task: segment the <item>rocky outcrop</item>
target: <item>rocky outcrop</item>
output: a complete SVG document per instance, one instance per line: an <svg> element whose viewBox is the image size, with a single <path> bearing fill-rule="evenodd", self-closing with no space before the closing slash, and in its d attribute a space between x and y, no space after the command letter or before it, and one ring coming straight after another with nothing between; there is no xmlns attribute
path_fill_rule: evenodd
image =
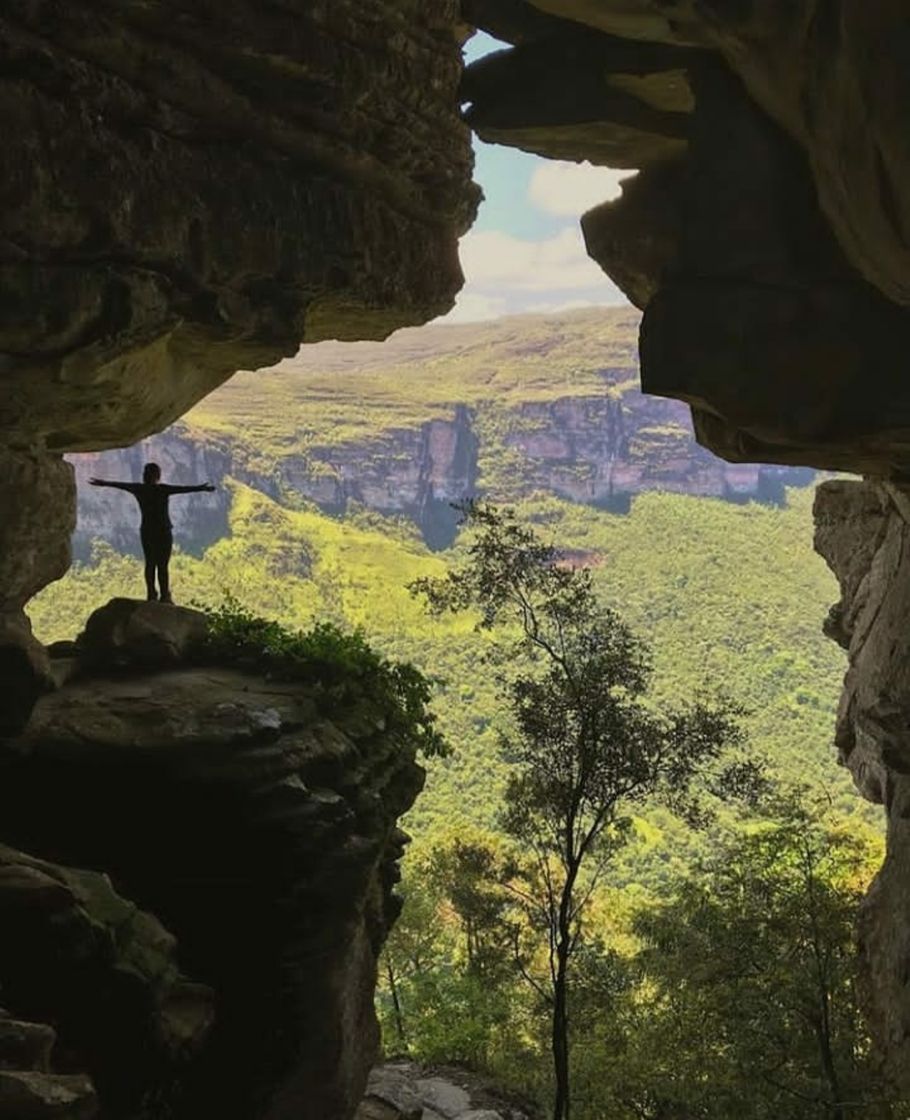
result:
<svg viewBox="0 0 910 1120"><path fill-rule="evenodd" d="M376 337L447 310L461 282L454 241L470 222L476 201L467 131L458 119L456 91L461 69L457 4L423 0L403 8L386 0L326 4L297 1L268 9L246 0L191 11L171 0L126 7L116 2L59 4L16 0L4 6L0 38L5 64L0 99L5 128L2 291L0 428L59 451L128 444L175 419L234 370L261 366L295 350L302 339Z"/></svg>
<svg viewBox="0 0 910 1120"><path fill-rule="evenodd" d="M867 966L867 1001L874 1033L895 1077L906 1082L910 1021L907 844L904 836L906 755L905 606L910 570L904 552L906 494L898 488L910 474L910 394L903 366L910 342L910 138L903 122L910 95L906 5L883 0L718 3L709 0L463 0L467 16L514 46L471 66L463 83L468 118L482 136L542 153L641 169L618 200L590 210L582 222L589 251L641 309L642 388L689 403L698 440L732 463L766 462L846 469L881 481L857 487L837 484L820 492L818 545L841 579L844 599L828 621L829 632L849 648L850 664L837 732L840 749L864 793L884 802L889 815L889 855L864 912L862 937Z"/></svg>
<svg viewBox="0 0 910 1120"><path fill-rule="evenodd" d="M0 739L21 729L37 696L50 686L49 666L43 648L32 636L30 623L23 610L25 603L42 587L66 573L70 562L70 538L76 522L74 474L72 467L61 458L26 449L4 447L0 431Z"/></svg>
<svg viewBox="0 0 910 1120"><path fill-rule="evenodd" d="M181 1073L167 1115L183 1120L207 1114L237 1120L340 1120L353 1114L379 1041L373 1006L376 957L397 909L391 890L403 841L395 820L412 803L423 781L412 748L353 681L343 702L337 681L328 687L317 666L300 680L259 676L255 660L242 666L212 663L201 644L196 614L177 607L120 600L97 612L70 654L61 689L39 700L27 730L0 754L0 815L4 837L47 860L106 870L123 894L154 914L177 939L182 969L214 991L214 1022L200 1051ZM40 1010L42 986L22 968L23 945L2 941L8 926L0 925L0 970L19 978L15 1009ZM97 1015L106 1031L127 1037L140 1025L129 1006L91 1002L85 994L82 1016ZM82 1006L75 980L50 972L47 983L73 992L73 1003ZM42 962L52 949L38 924L33 958ZM129 635L142 637L141 656L125 658ZM105 1108L105 1080L95 1078ZM131 1120L140 1113L123 1110L115 1114Z"/></svg>
<svg viewBox="0 0 910 1120"><path fill-rule="evenodd" d="M839 753L865 797L884 806L887 822L887 857L864 904L858 932L864 973L862 996L876 1038L885 1057L889 1074L904 1094L910 1086L910 993L907 988L910 965L910 889L906 869L910 860L910 742L907 719L910 702L910 658L907 653L910 630L910 491L885 484L837 481L821 485L816 500L816 546L839 580L842 598L830 612L825 631L848 651L849 663L838 715L836 738Z"/></svg>
<svg viewBox="0 0 910 1120"><path fill-rule="evenodd" d="M0 1015L0 1117L16 1120L81 1120L94 1115L97 1089L109 1115L133 1117L165 1113L175 1102L181 1077L208 1032L211 1022L212 994L206 986L188 981L177 968L175 939L152 917L116 893L105 875L47 863L0 844L0 986L8 1012L14 1012L20 1021Z"/></svg>
<svg viewBox="0 0 910 1120"><path fill-rule="evenodd" d="M910 145L895 105L906 105L910 88L896 43L904 41L905 13L900 5L852 0L836 6L805 2L783 5L591 0L464 0L468 16L516 45L471 66L462 85L470 120L481 136L538 152L642 169L625 187L622 199L589 212L583 223L589 250L642 309L642 382L646 391L685 399L693 408L698 438L726 459L843 468L890 476L906 467L910 415L901 359L910 342L910 244Z"/></svg>
<svg viewBox="0 0 910 1120"><path fill-rule="evenodd" d="M396 1060L376 1067L370 1075L366 1095L357 1112L355 1120L535 1120L537 1114L532 1106L504 1093L479 1074L455 1067L424 1067L412 1061Z"/></svg>
<svg viewBox="0 0 910 1120"><path fill-rule="evenodd" d="M456 0L310 2L299 0L267 7L245 0L192 8L172 0L136 4L11 0L0 15L0 99L5 153L0 185L0 610L17 615L23 599L66 570L74 506L71 474L58 453L128 445L171 422L237 369L267 365L314 339L380 337L405 324L420 323L448 309L462 281L455 241L470 223L477 202L468 132L458 117L461 25ZM0 619L0 734L19 726L44 685L39 653L24 633L21 616L12 628Z"/></svg>

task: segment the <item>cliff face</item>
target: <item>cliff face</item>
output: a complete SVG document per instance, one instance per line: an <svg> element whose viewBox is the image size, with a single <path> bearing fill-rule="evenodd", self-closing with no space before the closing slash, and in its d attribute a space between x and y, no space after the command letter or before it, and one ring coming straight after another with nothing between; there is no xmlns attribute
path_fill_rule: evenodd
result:
<svg viewBox="0 0 910 1120"><path fill-rule="evenodd" d="M0 978L8 1008L20 1016L42 1014L62 1022L71 1059L94 1078L104 1114L128 1120L149 1116L322 1120L352 1116L377 1049L378 1033L372 1005L377 954L398 908L391 893L403 840L394 823L413 801L424 780L410 747L365 693L338 703L318 675L289 681L258 675L255 664L234 668L197 651L206 626L200 616L180 608L116 600L93 616L73 658L53 662L60 689L38 703L26 733L0 753L0 807L5 837L57 863L104 869L124 896L157 915L139 926L139 938L157 930L161 964L131 936L129 922L96 904L116 933L122 976L108 998L100 940L97 983L92 984L87 949L79 957L77 934L34 918L35 945L13 935L20 926L0 923ZM181 1005L189 1037L182 1049L142 1040L153 1026L146 988L128 983L131 954L137 970L154 966L151 992L176 1022ZM202 1020L192 1030L195 995L179 998L176 970L168 959L176 941L181 967L201 992L211 991ZM6 916L23 892L6 876L0 849L0 908ZM136 924L135 907L120 903L126 918ZM158 1092L157 1108L147 1112L151 1092ZM35 863L41 875L64 874ZM73 941L55 950L53 936Z"/></svg>
<svg viewBox="0 0 910 1120"><path fill-rule="evenodd" d="M620 510L627 510L632 496L652 489L736 501L782 501L785 484L803 484L814 473L727 463L695 444L685 407L676 402L650 397L632 389L618 399L606 395L598 397L571 397L548 404L527 403L518 410L513 429L505 438L506 446L520 452L525 467L522 484L527 492L548 491L572 501Z"/></svg>
<svg viewBox="0 0 910 1120"><path fill-rule="evenodd" d="M816 499L816 546L839 580L842 598L831 610L825 632L848 652L849 664L838 714L836 744L862 795L884 806L888 824L888 856L866 899L859 924L859 940L864 966L863 997L869 1019L894 1082L906 1086L910 1059L910 1015L906 987L910 947L908 863L910 859L910 742L906 714L910 706L910 660L907 643L910 632L910 493L905 488L870 482L829 482L820 487Z"/></svg>
<svg viewBox="0 0 910 1120"><path fill-rule="evenodd" d="M427 329L423 341L396 338L380 346L358 345L355 358L339 348L318 348L267 374L239 376L181 423L126 450L73 456L79 495L76 555L87 557L93 539L104 539L126 553L137 551L135 502L126 495L88 487L89 477L139 478L144 460L159 461L166 479L180 483L235 478L291 505L302 497L334 515L343 514L351 502L416 522L431 548L447 547L454 538L456 517L450 503L478 494L505 501L539 492L623 512L636 494L655 489L739 501L782 501L784 485L809 482L812 471L724 462L697 444L683 403L644 395L636 385L637 363L620 352L610 366L593 338L597 318L615 318L618 341L632 353L637 317L625 311L572 313L558 318L528 316L495 324ZM229 494L225 490L171 505L177 537L183 546L197 553L228 532ZM489 385L490 365L502 369L512 364L517 380L501 393ZM424 383L427 364L446 366L444 395ZM408 397L410 412L390 406L387 398L392 386ZM324 408L326 382L351 406ZM364 417L355 434L338 434L347 413ZM522 371L536 365L531 384L523 385ZM589 388L566 388L581 375ZM239 403L243 419L228 423Z"/></svg>

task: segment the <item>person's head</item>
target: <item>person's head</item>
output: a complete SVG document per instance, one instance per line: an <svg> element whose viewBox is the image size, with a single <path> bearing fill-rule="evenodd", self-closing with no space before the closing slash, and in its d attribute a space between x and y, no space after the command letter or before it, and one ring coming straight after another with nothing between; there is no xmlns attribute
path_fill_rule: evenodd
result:
<svg viewBox="0 0 910 1120"><path fill-rule="evenodd" d="M143 482L147 484L155 484L159 482L161 477L161 470L158 464L154 462L147 462L143 469Z"/></svg>

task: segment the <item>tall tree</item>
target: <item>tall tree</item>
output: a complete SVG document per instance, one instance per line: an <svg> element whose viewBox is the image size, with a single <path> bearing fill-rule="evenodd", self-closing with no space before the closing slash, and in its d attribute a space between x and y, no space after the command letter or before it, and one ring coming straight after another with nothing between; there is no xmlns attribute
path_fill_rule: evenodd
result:
<svg viewBox="0 0 910 1120"><path fill-rule="evenodd" d="M569 991L572 959L582 941L584 911L614 851L626 838L629 812L653 796L683 797L693 778L715 762L737 733L729 709L694 703L683 710L657 712L649 702L650 666L648 650L613 611L597 601L589 571L563 562L557 550L511 516L485 504L467 503L462 510L474 531L463 567L441 579L418 581L412 588L427 597L432 610L479 610L481 630L503 624L507 635L499 651L500 682L511 716L511 730L502 736L500 750L513 769L506 789L503 826L524 853L510 886L523 901L530 928L542 933L548 970L540 989L550 1008L554 1083L553 1120L569 1120L571 1108Z"/></svg>
<svg viewBox="0 0 910 1120"><path fill-rule="evenodd" d="M721 1120L734 1110L746 1120L765 1120L784 1115L797 1120L842 1120L907 1116L906 1106L890 1102L876 1076L855 995L856 963L853 930L859 899L880 856L877 838L834 823L829 814L789 799L779 802L773 819L723 843L697 876L680 888L674 901L642 913L636 925L645 945L638 961L651 994L649 1020L642 1032L641 1045L653 1055L670 1054L649 1070L650 1088L643 1096L674 1104L683 1114Z"/></svg>

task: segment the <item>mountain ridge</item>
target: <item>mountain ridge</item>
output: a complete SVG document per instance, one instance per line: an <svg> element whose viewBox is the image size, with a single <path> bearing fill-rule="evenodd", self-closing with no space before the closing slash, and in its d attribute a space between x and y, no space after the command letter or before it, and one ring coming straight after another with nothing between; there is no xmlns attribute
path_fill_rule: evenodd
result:
<svg viewBox="0 0 910 1120"><path fill-rule="evenodd" d="M121 499L86 488L90 475L137 477L146 458L161 462L166 476L179 484L201 478L235 478L288 505L309 501L330 515L342 515L352 502L384 515L401 515L416 523L430 548L445 549L454 540L456 519L450 503L475 494L512 502L538 492L617 512L627 512L633 495L652 490L778 504L784 500L784 486L811 482L814 471L722 462L695 442L686 405L646 395L639 389L636 341L639 314L631 308L607 307L555 314L530 314L477 324L439 324L401 331L384 343L320 343L266 371L241 372L169 430L129 449L73 457L80 489L75 555L85 559L93 539L104 539L122 551L135 551L135 533L123 521ZM192 517L176 504L173 510L180 538L191 552L201 552L227 530L228 500L224 493L194 507Z"/></svg>

